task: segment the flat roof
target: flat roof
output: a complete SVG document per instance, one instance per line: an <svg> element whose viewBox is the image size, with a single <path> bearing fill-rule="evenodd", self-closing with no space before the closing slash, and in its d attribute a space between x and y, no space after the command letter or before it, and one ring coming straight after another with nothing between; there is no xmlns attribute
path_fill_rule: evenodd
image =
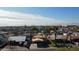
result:
<svg viewBox="0 0 79 59"><path fill-rule="evenodd" d="M26 37L27 36L11 36L11 38L10 36L8 40L11 41L17 41L15 42L21 41L25 41Z"/></svg>

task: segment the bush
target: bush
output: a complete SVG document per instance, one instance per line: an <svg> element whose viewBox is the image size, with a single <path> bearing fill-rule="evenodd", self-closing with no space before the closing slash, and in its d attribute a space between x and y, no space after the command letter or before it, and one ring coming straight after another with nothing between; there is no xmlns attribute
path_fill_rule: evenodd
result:
<svg viewBox="0 0 79 59"><path fill-rule="evenodd" d="M51 42L50 40L51 46L56 46L56 44L55 40L51 40Z"/></svg>

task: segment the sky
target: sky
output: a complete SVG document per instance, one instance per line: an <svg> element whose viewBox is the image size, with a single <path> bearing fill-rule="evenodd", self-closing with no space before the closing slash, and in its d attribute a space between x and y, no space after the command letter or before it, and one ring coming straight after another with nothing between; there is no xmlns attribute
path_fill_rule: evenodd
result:
<svg viewBox="0 0 79 59"><path fill-rule="evenodd" d="M79 8L77 7L0 7L0 26L16 26L29 25L29 26L34 25L63 25L74 24L78 24L79 22Z"/></svg>

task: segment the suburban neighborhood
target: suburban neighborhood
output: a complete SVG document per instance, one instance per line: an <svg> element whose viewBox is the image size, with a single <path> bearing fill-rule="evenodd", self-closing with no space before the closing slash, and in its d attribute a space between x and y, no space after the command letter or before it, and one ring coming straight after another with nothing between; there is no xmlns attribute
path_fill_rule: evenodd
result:
<svg viewBox="0 0 79 59"><path fill-rule="evenodd" d="M6 8L2 7L4 8L0 8L0 51L79 51L79 15L78 17L79 13L79 8L69 8L65 7L67 8L62 7L58 8L52 7L32 7L34 8L30 7L22 7L24 8L18 7L13 7L15 8L9 7L4 7Z"/></svg>
<svg viewBox="0 0 79 59"><path fill-rule="evenodd" d="M43 50L48 51L52 51L56 49L67 48L65 49L69 48L73 48L77 47L78 49L79 45L79 26L75 25L70 25L64 26L61 25L57 26L10 26L0 27L0 32L1 34L0 39L1 37L0 42L0 49L3 51L10 50L14 50L14 51L22 49L22 50L26 51L30 50L28 51L45 51Z"/></svg>

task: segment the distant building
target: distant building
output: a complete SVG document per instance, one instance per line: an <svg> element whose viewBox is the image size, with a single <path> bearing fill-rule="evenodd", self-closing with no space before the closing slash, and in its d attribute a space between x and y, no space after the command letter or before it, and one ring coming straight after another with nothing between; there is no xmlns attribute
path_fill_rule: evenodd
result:
<svg viewBox="0 0 79 59"><path fill-rule="evenodd" d="M71 34L71 40L79 40L79 33L77 32L73 32L75 33Z"/></svg>
<svg viewBox="0 0 79 59"><path fill-rule="evenodd" d="M55 40L55 34L49 34L47 37L48 40Z"/></svg>
<svg viewBox="0 0 79 59"><path fill-rule="evenodd" d="M67 33L63 33L61 34L56 34L56 39L60 39L65 40L67 39Z"/></svg>

